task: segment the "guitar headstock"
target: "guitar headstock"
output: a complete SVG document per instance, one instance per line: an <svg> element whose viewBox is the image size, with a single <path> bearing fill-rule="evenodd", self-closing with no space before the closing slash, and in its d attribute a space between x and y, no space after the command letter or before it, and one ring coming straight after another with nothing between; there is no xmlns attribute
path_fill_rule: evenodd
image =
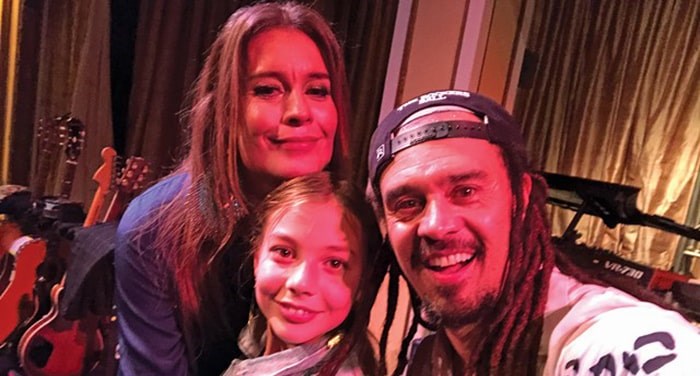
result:
<svg viewBox="0 0 700 376"><path fill-rule="evenodd" d="M101 152L101 156L103 160L103 164L97 169L93 175L92 179L98 183L98 188L100 191L105 193L109 191L110 185L112 178L113 165L115 158L117 154L115 150L111 147L104 147Z"/></svg>
<svg viewBox="0 0 700 376"><path fill-rule="evenodd" d="M134 157L132 156L127 159L126 163L121 172L117 182L117 191L130 194L138 191L144 187L144 182L147 181L150 170L148 163L143 157Z"/></svg>
<svg viewBox="0 0 700 376"><path fill-rule="evenodd" d="M64 116L59 116L51 118L40 118L37 133L39 149L42 153L46 154L46 153L50 154L60 146L62 146L66 136L66 129L64 123Z"/></svg>
<svg viewBox="0 0 700 376"><path fill-rule="evenodd" d="M45 189L52 171L56 171L59 166L56 162L60 154L60 148L63 144L66 136L65 132L64 115L51 118L43 118L39 119L36 133L37 139L37 145L35 157L37 161L32 172L31 183L32 199L35 200L45 195Z"/></svg>
<svg viewBox="0 0 700 376"><path fill-rule="evenodd" d="M68 161L76 162L82 150L85 138L85 126L79 119L72 117L68 117L64 119L66 131L65 152Z"/></svg>

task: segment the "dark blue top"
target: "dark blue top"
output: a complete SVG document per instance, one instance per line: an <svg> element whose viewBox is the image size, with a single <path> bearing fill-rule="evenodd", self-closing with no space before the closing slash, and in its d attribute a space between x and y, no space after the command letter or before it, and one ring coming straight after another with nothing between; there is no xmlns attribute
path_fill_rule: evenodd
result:
<svg viewBox="0 0 700 376"><path fill-rule="evenodd" d="M164 179L133 200L121 220L117 231L115 255L116 300L117 306L120 350L119 375L187 375L196 370L199 375L220 374L232 360L240 355L236 342L238 331L246 324L249 307L249 291L242 292L238 285L240 265L248 249L228 249L218 262L227 263L221 270L228 271L227 275L210 276L221 280L230 290L225 298L227 317L231 319L230 325L234 330L230 337L204 343L191 351L196 357L196 364L190 364L184 336L180 328L180 316L177 306L177 295L172 281L174 277L163 261L157 259L157 253L152 246L154 237L152 233L138 234L144 223L151 220L154 211L174 198L188 179L187 175L181 174Z"/></svg>

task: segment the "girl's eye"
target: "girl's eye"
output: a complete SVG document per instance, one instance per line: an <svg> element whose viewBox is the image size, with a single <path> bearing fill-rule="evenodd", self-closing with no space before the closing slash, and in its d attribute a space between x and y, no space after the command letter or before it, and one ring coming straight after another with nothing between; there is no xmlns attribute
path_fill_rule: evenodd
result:
<svg viewBox="0 0 700 376"><path fill-rule="evenodd" d="M341 270L346 268L348 264L344 261L339 259L332 259L328 261L328 265L331 269L336 270Z"/></svg>
<svg viewBox="0 0 700 376"><path fill-rule="evenodd" d="M265 97L269 97L281 91L282 90L278 87L273 85L257 85L253 88L253 92L254 96Z"/></svg>
<svg viewBox="0 0 700 376"><path fill-rule="evenodd" d="M329 88L326 86L313 86L307 90L307 94L317 97L322 98L329 96L330 92Z"/></svg>
<svg viewBox="0 0 700 376"><path fill-rule="evenodd" d="M284 247L272 247L271 252L277 255L277 257L285 259L291 258L293 257L293 253L291 249Z"/></svg>

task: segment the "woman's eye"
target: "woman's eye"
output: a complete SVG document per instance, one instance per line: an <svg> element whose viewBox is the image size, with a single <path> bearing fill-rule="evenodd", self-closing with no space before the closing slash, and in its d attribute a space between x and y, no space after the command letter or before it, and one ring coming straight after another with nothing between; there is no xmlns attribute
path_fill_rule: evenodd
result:
<svg viewBox="0 0 700 376"><path fill-rule="evenodd" d="M330 92L329 88L325 86L314 86L308 89L307 90L307 94L317 97L322 98L329 96Z"/></svg>
<svg viewBox="0 0 700 376"><path fill-rule="evenodd" d="M253 89L253 93L255 96L264 97L268 97L273 95L281 91L282 90L278 87L273 85L256 85Z"/></svg>

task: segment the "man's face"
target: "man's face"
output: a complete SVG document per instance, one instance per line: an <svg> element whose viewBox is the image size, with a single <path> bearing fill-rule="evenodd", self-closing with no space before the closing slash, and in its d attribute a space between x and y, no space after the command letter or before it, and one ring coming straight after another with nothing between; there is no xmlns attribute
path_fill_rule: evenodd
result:
<svg viewBox="0 0 700 376"><path fill-rule="evenodd" d="M448 138L421 143L397 154L381 177L380 184L388 236L404 274L423 300L443 321L445 326L459 326L476 321L482 311L491 308L497 299L508 257L513 199L508 174L498 147L484 140L468 138ZM470 113L450 111L431 114L416 120L406 127L413 127L441 120L479 120Z"/></svg>

